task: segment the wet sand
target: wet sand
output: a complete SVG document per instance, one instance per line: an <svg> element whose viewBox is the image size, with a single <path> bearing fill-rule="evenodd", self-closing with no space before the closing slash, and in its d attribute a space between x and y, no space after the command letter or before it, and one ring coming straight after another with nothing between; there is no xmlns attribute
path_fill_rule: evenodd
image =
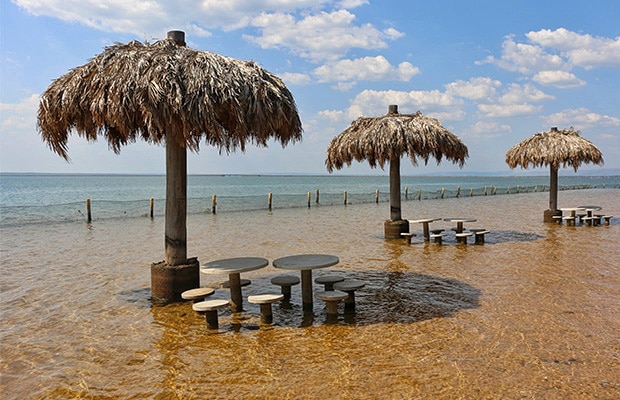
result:
<svg viewBox="0 0 620 400"><path fill-rule="evenodd" d="M403 240L383 240L383 221L389 214L387 203L192 216L188 225L188 256L196 256L203 263L225 257L254 256L272 259L298 253L327 253L340 256L340 264L313 274L337 273L366 282L366 287L356 292L357 312L328 322L322 302L315 299L313 314L302 313L299 286L294 287L290 306L274 305L274 325L260 325L258 306L245 302L243 313L220 312L220 330L207 331L204 318L192 311L189 303L151 308L149 264L163 259L163 220L143 218L1 230L2 258L1 382L3 399L89 398L94 399L273 399L323 398L346 399L609 399L620 398L620 204L617 188L559 192L560 205L598 204L615 218L610 226L570 227L541 222L549 193L403 202L403 216L412 220L425 217L476 217L478 221L465 226L490 229L485 246L457 245L449 238L442 247L415 238L410 246ZM268 280L282 271L270 267L244 274L253 284L243 289L244 296L276 290ZM228 277L202 275L202 285L215 286ZM431 227L451 229L451 222L434 222ZM218 290L213 298L228 298L228 291ZM421 233L421 226L412 223L412 230Z"/></svg>

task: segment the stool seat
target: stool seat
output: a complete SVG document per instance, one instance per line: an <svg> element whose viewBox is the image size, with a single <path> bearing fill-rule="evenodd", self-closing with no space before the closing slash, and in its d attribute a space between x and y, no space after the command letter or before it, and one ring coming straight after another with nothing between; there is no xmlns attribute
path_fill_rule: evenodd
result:
<svg viewBox="0 0 620 400"><path fill-rule="evenodd" d="M291 297L291 287L300 283L300 278L296 276L290 275L279 275L271 278L271 283L275 285L281 286L281 292L283 295L285 301L289 301Z"/></svg>
<svg viewBox="0 0 620 400"><path fill-rule="evenodd" d="M193 310L199 312L203 312L217 310L221 308L225 307L229 305L229 300L217 299L212 300L207 300L200 302L194 303L192 306Z"/></svg>
<svg viewBox="0 0 620 400"><path fill-rule="evenodd" d="M253 295L248 297L248 301L251 303L258 304L260 305L261 316L261 320L263 323L270 324L273 322L272 303L281 300L285 298L284 294L263 294L259 295Z"/></svg>
<svg viewBox="0 0 620 400"><path fill-rule="evenodd" d="M351 291L359 289L364 287L365 283L363 281L355 280L345 280L345 281L334 284L334 289L342 291Z"/></svg>
<svg viewBox="0 0 620 400"><path fill-rule="evenodd" d="M228 306L230 302L229 300L213 299L215 300L207 300L199 302L193 304L192 308L196 311L205 314L206 321L208 329L216 329L219 327L217 310L224 307Z"/></svg>
<svg viewBox="0 0 620 400"><path fill-rule="evenodd" d="M340 301L348 298L349 294L345 292L337 290L331 291L321 291L314 293L317 298L326 302L327 315L337 315L338 305Z"/></svg>
<svg viewBox="0 0 620 400"><path fill-rule="evenodd" d="M251 281L248 279L240 279L240 286L243 287L247 286L251 284ZM225 281L221 283L220 287L222 288L229 289L230 287L230 283L229 281Z"/></svg>
<svg viewBox="0 0 620 400"><path fill-rule="evenodd" d="M277 285L282 286L286 286L295 285L300 283L300 278L296 276L290 275L280 275L276 276L271 279L271 283Z"/></svg>
<svg viewBox="0 0 620 400"><path fill-rule="evenodd" d="M318 284L323 284L325 287L325 291L331 291L333 290L333 286L335 283L344 281L344 277L336 275L323 275L325 276L320 276L315 279L314 282Z"/></svg>
<svg viewBox="0 0 620 400"><path fill-rule="evenodd" d="M270 304L274 302L282 300L285 296L282 294L263 294L259 295L252 295L248 297L248 302L255 304Z"/></svg>
<svg viewBox="0 0 620 400"><path fill-rule="evenodd" d="M208 296L212 295L215 291L215 289L207 287L200 287L202 288L189 289L191 290L184 291L181 295L182 298L186 300L194 300L203 299Z"/></svg>

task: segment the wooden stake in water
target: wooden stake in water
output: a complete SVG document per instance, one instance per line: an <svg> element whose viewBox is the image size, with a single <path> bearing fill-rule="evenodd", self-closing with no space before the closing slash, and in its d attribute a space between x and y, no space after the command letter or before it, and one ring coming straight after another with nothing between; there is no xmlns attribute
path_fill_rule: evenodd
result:
<svg viewBox="0 0 620 400"><path fill-rule="evenodd" d="M153 219L154 217L154 198L151 198L150 201L150 218Z"/></svg>
<svg viewBox="0 0 620 400"><path fill-rule="evenodd" d="M405 187L405 198L407 201L408 197L408 187Z"/></svg>
<svg viewBox="0 0 620 400"><path fill-rule="evenodd" d="M268 195L268 210L271 211L272 209L272 195L271 191Z"/></svg>
<svg viewBox="0 0 620 400"><path fill-rule="evenodd" d="M457 188L457 190L456 197L458 198L460 197L460 193L461 189L459 185Z"/></svg>
<svg viewBox="0 0 620 400"><path fill-rule="evenodd" d="M376 190L375 203L379 203L379 193L380 193L378 189Z"/></svg>
<svg viewBox="0 0 620 400"><path fill-rule="evenodd" d="M89 224L92 220L91 209L91 203L90 199L86 199L86 203L87 217L87 222L89 222Z"/></svg>
<svg viewBox="0 0 620 400"><path fill-rule="evenodd" d="M212 214L216 214L216 207L217 203L216 199L216 195L214 194L212 197Z"/></svg>
<svg viewBox="0 0 620 400"><path fill-rule="evenodd" d="M309 209L311 206L311 192L308 192L307 195L307 205Z"/></svg>
<svg viewBox="0 0 620 400"><path fill-rule="evenodd" d="M344 191L344 205L347 205L347 191Z"/></svg>
<svg viewBox="0 0 620 400"><path fill-rule="evenodd" d="M441 194L440 196L442 200L444 197L445 192L445 188L442 188L441 190Z"/></svg>
<svg viewBox="0 0 620 400"><path fill-rule="evenodd" d="M418 191L418 200L420 201L422 197L422 191L421 187Z"/></svg>
<svg viewBox="0 0 620 400"><path fill-rule="evenodd" d="M487 196L487 186L485 186L484 189L484 195Z"/></svg>
<svg viewBox="0 0 620 400"><path fill-rule="evenodd" d="M319 189L316 189L316 204L319 204Z"/></svg>

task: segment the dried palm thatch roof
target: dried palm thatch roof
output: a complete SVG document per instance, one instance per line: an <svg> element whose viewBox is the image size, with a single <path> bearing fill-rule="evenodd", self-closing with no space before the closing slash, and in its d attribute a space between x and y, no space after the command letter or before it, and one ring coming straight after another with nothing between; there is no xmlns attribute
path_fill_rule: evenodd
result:
<svg viewBox="0 0 620 400"><path fill-rule="evenodd" d="M358 161L367 160L372 168L379 166L383 168L386 162L394 159L398 159L405 154L409 156L413 165L417 165L418 158L424 159L425 165L432 156L439 164L443 157L458 163L462 167L468 155L468 150L465 144L456 136L443 127L438 120L425 117L419 111L414 114L407 114L389 113L383 116L371 118L361 117L356 120L344 131L332 139L327 151L326 166L329 172L350 164L354 160Z"/></svg>
<svg viewBox="0 0 620 400"><path fill-rule="evenodd" d="M44 141L57 153L66 159L68 134L73 130L92 142L99 136L105 138L113 151L118 153L121 146L141 138L147 142L160 143L171 139L196 152L202 140L227 152L237 149L244 150L247 141L264 146L270 138L275 138L284 145L301 139L302 128L293 97L282 81L253 62L242 61L211 53L188 48L172 39L165 39L152 44L144 44L136 41L110 46L86 64L76 68L54 81L42 95L38 115L38 127Z"/></svg>
<svg viewBox="0 0 620 400"><path fill-rule="evenodd" d="M506 152L506 162L511 169L520 166L526 169L530 164L534 167L538 167L549 165L555 168L571 166L576 171L582 163L604 164L602 154L598 148L589 141L580 136L580 131L574 130L571 126L569 129L560 130L553 128L548 132L537 133L514 146Z"/></svg>

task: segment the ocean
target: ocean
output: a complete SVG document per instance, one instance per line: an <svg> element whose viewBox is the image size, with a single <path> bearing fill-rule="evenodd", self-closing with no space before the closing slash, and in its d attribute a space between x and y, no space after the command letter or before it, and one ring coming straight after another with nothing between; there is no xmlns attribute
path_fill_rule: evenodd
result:
<svg viewBox="0 0 620 400"><path fill-rule="evenodd" d="M280 291L269 280L282 272L270 266L241 275L252 283L243 289L244 312L219 311L220 329L208 331L204 317L192 311L189 302L154 307L150 300L150 264L164 259L164 177L119 175L0 175L0 253L1 257L0 390L3 399L320 399L457 399L612 399L620 395L620 200L620 177L560 177L559 207L598 204L603 214L612 215L610 226L568 226L541 222L548 203L548 177L402 177L403 217L407 219L461 217L476 218L465 227L489 229L485 245L456 245L449 222L441 220L431 224L449 233L442 246L421 240L421 225L412 222L413 241L383 239L383 221L389 217L388 177L302 176L190 176L188 180L188 255L204 263L222 258L251 256L273 259L299 253L337 254L341 263L313 274L336 274L366 283L356 294L356 313L345 314L341 304L337 320L327 318L323 303L315 299L313 313L303 313L299 286L295 286L290 304L273 304L274 325L261 325L258 305L246 303L249 295ZM201 274L201 285L217 288L213 298L228 299L229 293L218 286L229 277ZM86 220L85 199L91 199L92 222ZM212 196L217 195L217 213L212 213ZM150 219L149 202L155 199L154 217ZM268 193L273 195L272 210L268 208Z"/></svg>

